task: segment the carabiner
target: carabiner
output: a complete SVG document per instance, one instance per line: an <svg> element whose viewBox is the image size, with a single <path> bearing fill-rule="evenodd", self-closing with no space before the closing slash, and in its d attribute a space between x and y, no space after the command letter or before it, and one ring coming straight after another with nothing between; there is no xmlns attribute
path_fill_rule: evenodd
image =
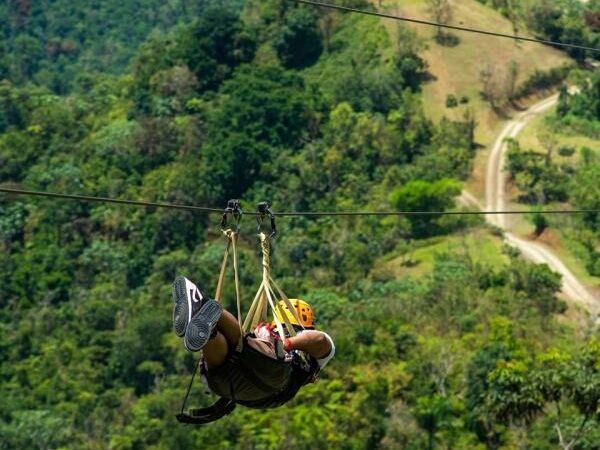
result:
<svg viewBox="0 0 600 450"><path fill-rule="evenodd" d="M227 216L231 215L234 221L235 227L235 232L239 233L240 228L240 224L242 217L243 213L240 206L240 200L236 199L232 199L228 201L227 206L224 210L222 216L220 225L223 232L227 227Z"/></svg>
<svg viewBox="0 0 600 450"><path fill-rule="evenodd" d="M270 220L271 233L267 236L272 239L276 235L277 231L275 221L275 217L273 213L270 209L270 204L266 201L258 203L257 229L259 233L262 232L262 228L263 222L266 216L268 216Z"/></svg>

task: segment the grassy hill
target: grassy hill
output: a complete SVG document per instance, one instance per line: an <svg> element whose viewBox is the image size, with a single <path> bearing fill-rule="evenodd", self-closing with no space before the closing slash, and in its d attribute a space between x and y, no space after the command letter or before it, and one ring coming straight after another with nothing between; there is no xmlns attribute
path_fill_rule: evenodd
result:
<svg viewBox="0 0 600 450"><path fill-rule="evenodd" d="M480 79L480 71L488 64L494 72L504 73L511 61L516 62L518 70L517 84L521 84L536 71L544 71L567 64L572 64L572 60L561 51L539 44L523 42L520 43L507 39L464 32L450 32L460 40L456 46L443 46L435 41L436 28L414 24L407 24L426 42L428 47L423 53L431 79L423 85L423 103L428 116L438 120L444 116L455 118L463 116L466 109L472 109L477 121L476 142L480 145L486 147L490 145L499 131L505 118L492 110L489 103L482 98L482 83ZM449 24L513 34L513 28L509 21L497 11L474 0L451 1L453 17ZM382 3L382 9L391 14L431 20L425 0L411 0L405 1L387 0ZM469 190L482 199L484 188L483 178L487 155L487 151L480 151L476 156L473 174L468 183ZM459 99L464 96L468 97L468 103L452 109L446 107L446 98L450 93ZM390 34L395 36L397 23L386 19L382 20ZM520 30L520 34L532 37L526 30ZM511 115L510 107L505 110L505 115ZM526 105L529 101L524 98L521 104Z"/></svg>
<svg viewBox="0 0 600 450"><path fill-rule="evenodd" d="M461 109L449 110L446 106L446 96L451 93L458 97L465 96L469 98L468 106L473 109L478 119L477 140L481 145L489 145L495 136L502 118L489 109L489 104L481 98L482 84L480 80L480 72L485 64L490 64L495 71L504 71L511 61L517 62L518 74L517 84L523 83L535 70L543 71L572 62L563 52L543 45L526 42L517 43L512 40L458 31L449 31L460 40L456 46L442 46L435 41L436 28L414 24L408 24L427 42L428 48L423 54L427 62L432 79L423 86L425 108L428 115L438 119L444 115L456 116L462 113ZM448 23L456 25L513 34L513 29L510 21L496 11L475 0L451 1L453 19ZM432 20L424 0L413 0L405 1L385 0L382 5L385 11L403 16ZM383 19L392 34L396 23ZM525 29L518 33L532 37Z"/></svg>
<svg viewBox="0 0 600 450"><path fill-rule="evenodd" d="M374 267L371 274L374 279L389 279L407 277L421 277L428 274L432 271L436 257L444 253L457 253L465 255L475 264L481 264L496 270L500 268L510 260L502 251L503 242L500 236L483 226L479 228L471 228L466 232L440 238L434 238L410 244L396 251L389 254Z"/></svg>
<svg viewBox="0 0 600 450"><path fill-rule="evenodd" d="M541 115L535 118L520 134L518 140L522 147L543 153L547 152L541 142L541 137L545 134L552 134L557 147L567 146L577 149L586 147L595 152L600 154L600 141L584 135L572 133L567 133L555 130L547 122L547 118L556 113L556 107L553 107ZM559 154L554 154L558 161L564 160Z"/></svg>

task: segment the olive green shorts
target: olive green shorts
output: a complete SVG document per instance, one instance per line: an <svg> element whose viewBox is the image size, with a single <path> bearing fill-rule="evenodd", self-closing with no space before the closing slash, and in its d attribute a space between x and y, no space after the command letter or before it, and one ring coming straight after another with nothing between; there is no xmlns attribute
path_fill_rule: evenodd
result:
<svg viewBox="0 0 600 450"><path fill-rule="evenodd" d="M251 347L245 340L241 352L233 351L224 364L216 368L207 370L206 376L210 389L216 394L240 403L247 402L259 402L275 396L287 388L291 381L293 369L290 364L266 355ZM252 339L251 336L245 339Z"/></svg>

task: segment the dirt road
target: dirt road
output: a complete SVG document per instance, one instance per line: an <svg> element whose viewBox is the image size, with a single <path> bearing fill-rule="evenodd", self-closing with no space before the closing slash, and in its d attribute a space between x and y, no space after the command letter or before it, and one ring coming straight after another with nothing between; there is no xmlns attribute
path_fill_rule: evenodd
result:
<svg viewBox="0 0 600 450"><path fill-rule="evenodd" d="M504 170L504 156L506 148L505 138L515 138L530 121L556 104L559 95L554 95L537 103L527 110L519 114L509 122L505 126L494 143L489 156L487 164L485 189L486 193L486 210L506 210L506 174ZM596 315L600 313L600 299L588 291L585 287L549 248L539 243L521 239L508 231L508 215L494 215L485 217L488 222L501 228L505 231L505 240L520 250L525 257L537 263L545 263L553 270L561 274L563 278L563 291L565 295L587 308L591 313Z"/></svg>

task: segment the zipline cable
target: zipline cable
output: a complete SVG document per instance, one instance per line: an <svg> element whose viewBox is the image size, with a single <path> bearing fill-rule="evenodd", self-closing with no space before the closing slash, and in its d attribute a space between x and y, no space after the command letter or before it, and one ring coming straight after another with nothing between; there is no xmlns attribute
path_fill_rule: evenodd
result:
<svg viewBox="0 0 600 450"><path fill-rule="evenodd" d="M600 214L600 209L579 209L555 210L541 210L535 211L519 210L497 211L295 211L273 212L273 216L286 217L298 217L302 216L309 217L344 216L420 216L443 215L499 215L504 214L509 215L537 213L542 214ZM128 200L80 195L48 192L37 191L0 187L0 191L7 194L37 196L95 202L113 203L136 206L166 208L171 209L188 210L194 212L223 214L223 209L190 205ZM258 216L260 214L251 212L245 214Z"/></svg>
<svg viewBox="0 0 600 450"><path fill-rule="evenodd" d="M288 0L297 3L326 8L347 12L355 13L408 22L444 28L505 38L514 39L550 45L591 51L594 52L600 52L600 48L589 47L580 45L526 37L518 35L513 35L480 29L439 23L420 19L398 16L372 11L359 9L326 3L309 0Z"/></svg>
<svg viewBox="0 0 600 450"><path fill-rule="evenodd" d="M11 194L37 196L77 200L91 202L95 202L112 203L137 206L164 208L186 210L201 212L212 213L210 212L222 213L223 209L178 204L141 201L128 200L111 198L59 193L27 190L0 187L0 192Z"/></svg>
<svg viewBox="0 0 600 450"><path fill-rule="evenodd" d="M299 212L295 211L287 212L273 212L274 215L283 217L288 216L307 216L311 217L324 216L410 216L447 215L503 215L530 214L534 213L545 214L573 214L600 213L600 210L568 209L570 210L541 210L537 211L527 210L482 211L334 211L312 212Z"/></svg>

